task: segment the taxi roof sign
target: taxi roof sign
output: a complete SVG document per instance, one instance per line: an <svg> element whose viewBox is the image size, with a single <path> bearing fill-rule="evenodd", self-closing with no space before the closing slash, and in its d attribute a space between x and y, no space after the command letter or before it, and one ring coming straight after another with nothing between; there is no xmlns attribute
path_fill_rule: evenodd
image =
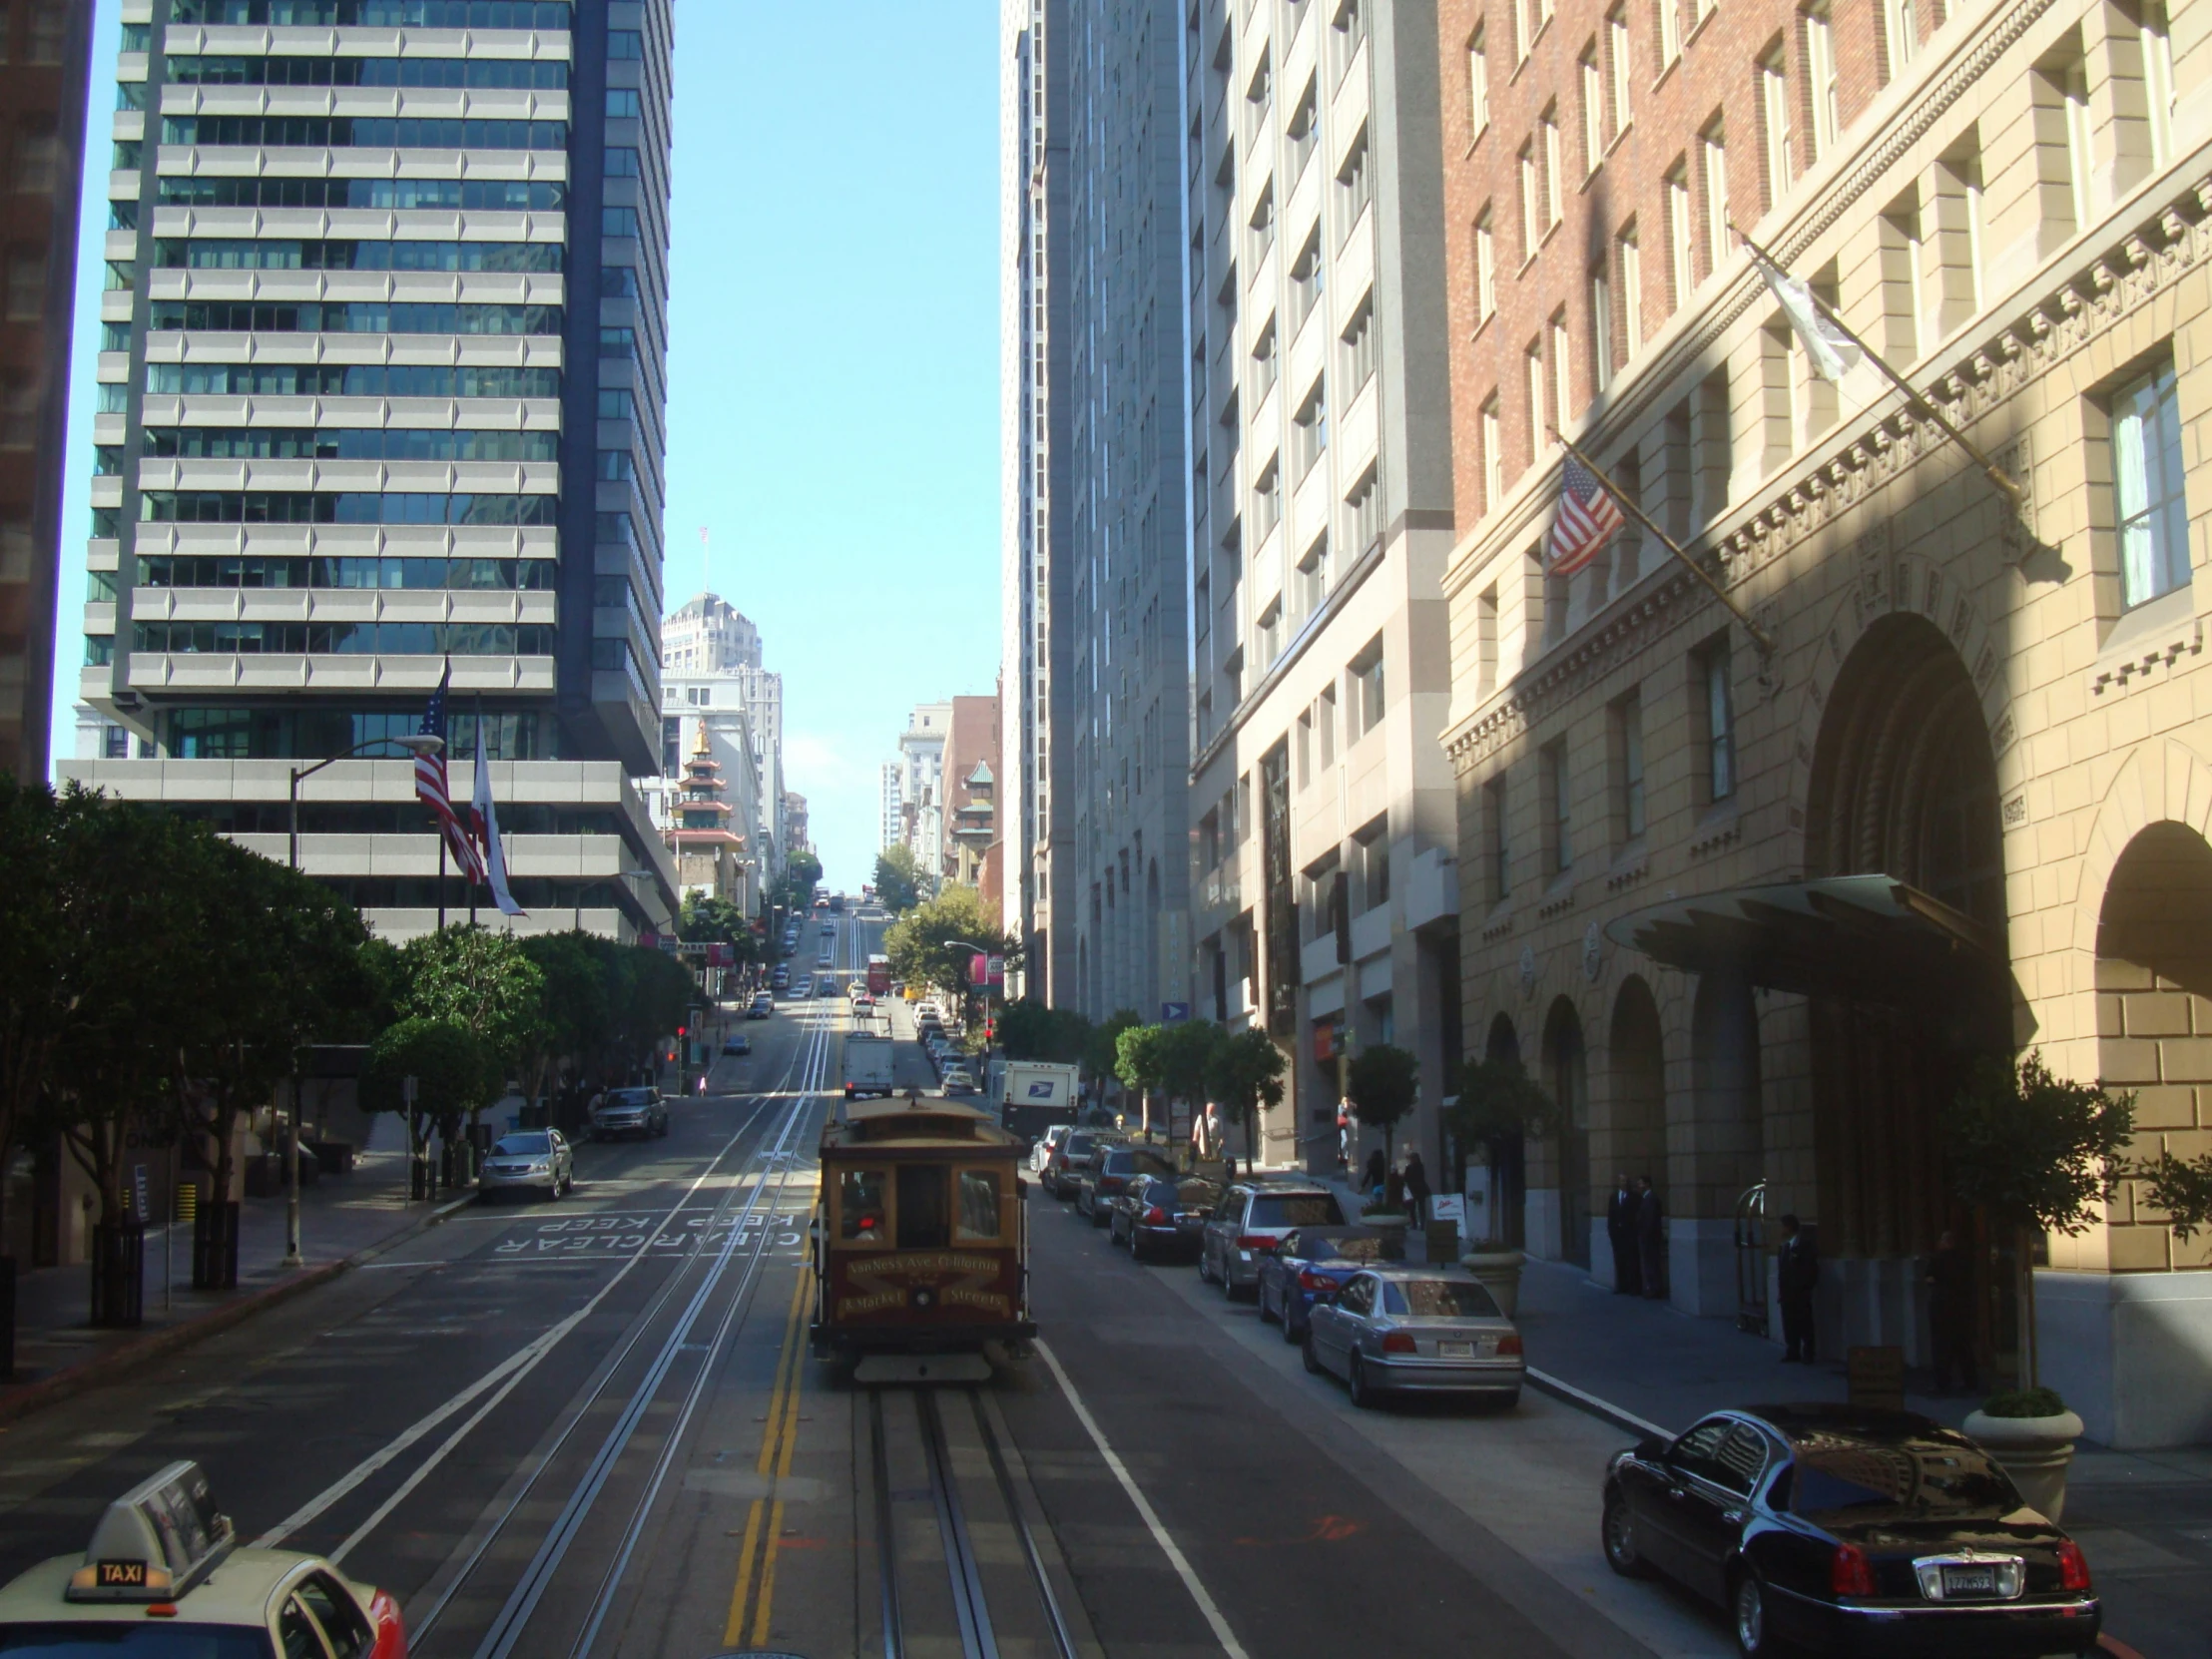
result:
<svg viewBox="0 0 2212 1659"><path fill-rule="evenodd" d="M72 1573L64 1599L81 1602L168 1602L183 1596L226 1558L237 1544L233 1522L215 1509L209 1479L198 1463L182 1459L167 1466L111 1503L100 1517L82 1565Z"/></svg>

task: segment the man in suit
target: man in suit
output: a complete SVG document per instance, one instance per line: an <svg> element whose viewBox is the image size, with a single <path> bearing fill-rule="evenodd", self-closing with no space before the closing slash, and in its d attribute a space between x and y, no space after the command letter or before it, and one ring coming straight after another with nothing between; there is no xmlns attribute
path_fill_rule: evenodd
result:
<svg viewBox="0 0 2212 1659"><path fill-rule="evenodd" d="M1641 1285L1635 1227L1640 1198L1624 1171L1618 1175L1616 1189L1608 1202L1607 1229L1613 1264L1615 1294L1640 1294Z"/></svg>
<svg viewBox="0 0 2212 1659"><path fill-rule="evenodd" d="M1813 1296L1818 1277L1817 1253L1813 1241L1802 1230L1799 1220L1793 1213L1781 1217L1784 1238L1778 1255L1778 1286L1786 1351L1783 1363L1813 1363L1815 1358Z"/></svg>
<svg viewBox="0 0 2212 1659"><path fill-rule="evenodd" d="M1646 1299L1661 1299L1665 1293L1663 1208L1661 1200L1648 1175L1638 1178L1637 1207L1635 1229L1640 1289Z"/></svg>

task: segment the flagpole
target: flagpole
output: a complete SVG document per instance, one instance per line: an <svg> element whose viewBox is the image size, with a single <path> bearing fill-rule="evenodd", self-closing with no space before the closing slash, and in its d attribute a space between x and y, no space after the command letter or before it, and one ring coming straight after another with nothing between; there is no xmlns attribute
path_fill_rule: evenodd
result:
<svg viewBox="0 0 2212 1659"><path fill-rule="evenodd" d="M1740 622L1763 655L1772 655L1776 649L1773 640L1690 554L1652 520L1613 481L1592 458L1554 428L1547 428L1554 439L1589 471L1607 491L1616 504L1661 542Z"/></svg>
<svg viewBox="0 0 2212 1659"><path fill-rule="evenodd" d="M446 878L446 839L441 827L438 837L439 857L439 868L437 880L437 904L438 912L437 929L441 934L446 924L446 891L444 883Z"/></svg>
<svg viewBox="0 0 2212 1659"><path fill-rule="evenodd" d="M478 768L486 765L484 757L486 752L482 737L483 712L481 692L475 698L475 727L474 766ZM477 924L477 882L472 875L467 875L467 886L469 901L469 923L472 928Z"/></svg>
<svg viewBox="0 0 2212 1659"><path fill-rule="evenodd" d="M1837 327L1917 410L1926 416L1951 441L1959 446L2002 494L2016 519L2024 521L2026 500L2022 487L1977 447L1927 396L1906 379L1807 284L1803 284L1806 293L1824 317ZM1756 259L1788 277L1788 269L1739 229L1738 238Z"/></svg>

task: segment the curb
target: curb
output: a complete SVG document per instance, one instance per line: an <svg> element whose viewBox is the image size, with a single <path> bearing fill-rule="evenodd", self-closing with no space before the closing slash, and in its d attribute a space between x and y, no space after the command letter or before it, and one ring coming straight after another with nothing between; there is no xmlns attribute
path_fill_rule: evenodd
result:
<svg viewBox="0 0 2212 1659"><path fill-rule="evenodd" d="M210 1309L206 1312L0 1394L0 1425L29 1415L83 1388L113 1382L155 1361L208 1339L323 1284L443 1222L449 1215L474 1202L474 1194L443 1205L385 1239L341 1259L306 1268L292 1276Z"/></svg>
<svg viewBox="0 0 2212 1659"><path fill-rule="evenodd" d="M1672 1439L1674 1432L1532 1367L1524 1370L1525 1381L1537 1389L1639 1438L1648 1437Z"/></svg>

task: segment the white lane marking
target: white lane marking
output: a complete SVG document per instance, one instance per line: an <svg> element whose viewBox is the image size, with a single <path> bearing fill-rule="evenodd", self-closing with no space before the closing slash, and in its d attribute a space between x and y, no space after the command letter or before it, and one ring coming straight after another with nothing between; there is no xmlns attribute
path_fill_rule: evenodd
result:
<svg viewBox="0 0 2212 1659"><path fill-rule="evenodd" d="M1676 1437L1674 1431L1662 1427L1639 1415L1534 1368L1527 1368L1526 1376L1552 1391L1565 1395L1591 1409L1594 1413L1652 1436L1670 1441Z"/></svg>
<svg viewBox="0 0 2212 1659"><path fill-rule="evenodd" d="M1221 1611L1079 1396L1063 1368L1044 1340L1035 1342L1036 1352L1046 1363L1078 1418L1201 1611L1229 1659L1248 1659Z"/></svg>
<svg viewBox="0 0 2212 1659"><path fill-rule="evenodd" d="M322 1513L488 1389L515 1373L515 1382L537 1366L559 1341L589 1316L638 1264L652 1254L651 1240L630 1256L586 1304L401 1432L398 1436L256 1540L252 1547L272 1548ZM664 1229L765 1110L765 1104L730 1139L661 1222ZM449 1438L417 1474L416 1479L445 1456L458 1437Z"/></svg>

